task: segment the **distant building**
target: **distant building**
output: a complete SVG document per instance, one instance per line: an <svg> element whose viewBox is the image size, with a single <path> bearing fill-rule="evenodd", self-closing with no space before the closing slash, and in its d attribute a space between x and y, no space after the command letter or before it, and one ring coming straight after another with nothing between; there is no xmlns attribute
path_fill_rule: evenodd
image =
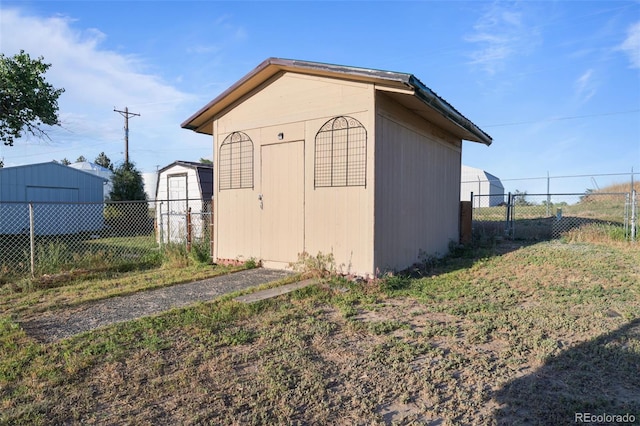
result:
<svg viewBox="0 0 640 426"><path fill-rule="evenodd" d="M499 178L481 169L468 166L462 165L461 174L461 184L460 197L461 201L470 201L471 193L474 193L473 207L485 207L496 206L504 202L504 187Z"/></svg>
<svg viewBox="0 0 640 426"><path fill-rule="evenodd" d="M159 229L158 238L165 242L184 242L187 235L187 212L191 212L192 239L200 239L206 237L209 228L213 190L213 164L184 161L176 161L159 170L155 194L156 214L156 222Z"/></svg>
<svg viewBox="0 0 640 426"><path fill-rule="evenodd" d="M93 232L101 230L104 225L103 211L104 189L107 179L88 172L53 162L0 168L0 234L29 234L30 224L29 203L33 208L34 228L36 235L50 235L71 234L81 232Z"/></svg>
<svg viewBox="0 0 640 426"><path fill-rule="evenodd" d="M156 194L157 190L158 172L146 172L142 174L144 190L147 196L147 200L151 202L155 201Z"/></svg>
<svg viewBox="0 0 640 426"><path fill-rule="evenodd" d="M97 164L89 162L77 162L69 165L69 167L87 172L103 178L107 180L103 187L103 191L104 199L107 200L113 187L112 180L113 172L110 170Z"/></svg>

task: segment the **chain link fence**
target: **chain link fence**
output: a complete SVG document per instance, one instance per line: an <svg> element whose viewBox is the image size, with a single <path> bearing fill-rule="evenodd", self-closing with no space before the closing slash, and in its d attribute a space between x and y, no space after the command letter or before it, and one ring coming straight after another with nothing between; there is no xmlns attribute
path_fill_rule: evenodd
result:
<svg viewBox="0 0 640 426"><path fill-rule="evenodd" d="M506 238L528 240L545 240L566 237L583 237L587 235L605 235L612 239L635 241L639 228L637 219L638 203L636 191L625 193L591 192L567 194L528 194L524 193L506 194L503 201L492 207L475 207L489 205L488 201L482 199L484 195L473 195L473 233L474 239Z"/></svg>
<svg viewBox="0 0 640 426"><path fill-rule="evenodd" d="M80 269L95 270L127 265L143 266L160 265L165 248L179 246L191 250L196 248L210 258L212 206L212 200L160 200L153 202L140 201L132 202L78 203L36 203L0 202L0 284L16 278L28 276L39 276Z"/></svg>

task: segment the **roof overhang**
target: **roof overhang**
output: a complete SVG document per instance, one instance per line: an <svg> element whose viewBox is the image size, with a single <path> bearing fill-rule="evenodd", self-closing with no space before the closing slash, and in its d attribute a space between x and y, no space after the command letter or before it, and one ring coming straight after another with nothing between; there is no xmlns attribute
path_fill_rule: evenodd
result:
<svg viewBox="0 0 640 426"><path fill-rule="evenodd" d="M345 66L276 58L269 58L263 62L182 123L180 127L201 133L212 134L213 129L211 124L218 115L279 73L288 72L355 81L374 84L377 90L384 91L397 101L424 118L445 129L462 139L490 145L492 138L411 74Z"/></svg>

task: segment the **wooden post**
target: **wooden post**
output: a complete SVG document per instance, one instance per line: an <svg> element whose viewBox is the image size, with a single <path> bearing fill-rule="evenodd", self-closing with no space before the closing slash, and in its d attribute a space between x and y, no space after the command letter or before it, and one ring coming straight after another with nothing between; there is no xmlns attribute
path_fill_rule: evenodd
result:
<svg viewBox="0 0 640 426"><path fill-rule="evenodd" d="M460 244L470 244L472 241L472 201L460 201Z"/></svg>
<svg viewBox="0 0 640 426"><path fill-rule="evenodd" d="M192 233L191 211L191 207L190 206L187 211L187 218L186 216L187 224L187 251L189 252L191 251Z"/></svg>

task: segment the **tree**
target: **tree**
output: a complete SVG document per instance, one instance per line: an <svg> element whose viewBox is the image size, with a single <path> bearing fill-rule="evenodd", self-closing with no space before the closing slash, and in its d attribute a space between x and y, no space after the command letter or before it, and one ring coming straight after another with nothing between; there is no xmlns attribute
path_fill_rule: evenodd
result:
<svg viewBox="0 0 640 426"><path fill-rule="evenodd" d="M212 160L202 157L201 157L199 161L200 163L207 164L213 164Z"/></svg>
<svg viewBox="0 0 640 426"><path fill-rule="evenodd" d="M66 157L64 158L59 162L63 165L67 166L71 164L71 163Z"/></svg>
<svg viewBox="0 0 640 426"><path fill-rule="evenodd" d="M95 159L95 164L99 165L108 169L112 171L114 171L114 167L111 161L107 155L103 152L101 152Z"/></svg>
<svg viewBox="0 0 640 426"><path fill-rule="evenodd" d="M109 196L111 201L126 201L147 200L146 194L144 188L142 176L133 163L129 162L125 162L116 168L112 177L112 183L113 187Z"/></svg>
<svg viewBox="0 0 640 426"><path fill-rule="evenodd" d="M110 193L110 200L105 209L105 217L107 226L119 235L140 235L150 233L153 229L153 220L149 217L148 204L145 202L124 203L124 201L146 201L147 199L144 189L142 175L131 162L124 162L113 171L112 182L113 187Z"/></svg>
<svg viewBox="0 0 640 426"><path fill-rule="evenodd" d="M82 155L80 156L76 159L77 164L79 162L85 162L88 160Z"/></svg>
<svg viewBox="0 0 640 426"><path fill-rule="evenodd" d="M529 206L532 204L531 203L527 201L526 196L527 198L527 191L522 192L516 189L512 196L514 205L521 206Z"/></svg>
<svg viewBox="0 0 640 426"><path fill-rule="evenodd" d="M65 89L56 89L44 79L43 75L51 65L43 62L43 56L33 61L28 54L22 50L11 58L0 53L0 138L5 145L12 146L15 139L20 137L26 132L38 137L49 136L41 127L43 125L60 125L58 114L58 99Z"/></svg>

